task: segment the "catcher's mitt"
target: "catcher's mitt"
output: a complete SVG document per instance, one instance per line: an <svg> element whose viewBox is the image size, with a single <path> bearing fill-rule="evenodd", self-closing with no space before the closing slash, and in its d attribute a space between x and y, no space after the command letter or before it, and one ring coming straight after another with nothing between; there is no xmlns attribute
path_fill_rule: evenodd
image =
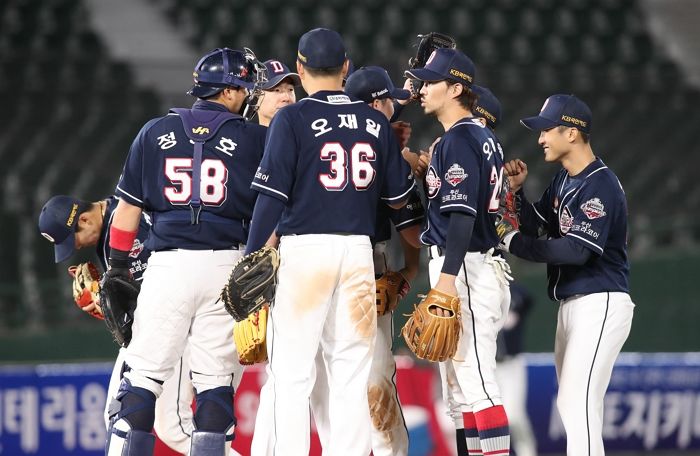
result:
<svg viewBox="0 0 700 456"><path fill-rule="evenodd" d="M271 247L265 247L243 257L235 265L226 284L221 293L221 298L226 309L236 321L242 321L265 304L271 303L274 297L276 284L276 273L279 266L279 256L277 250Z"/></svg>
<svg viewBox="0 0 700 456"><path fill-rule="evenodd" d="M400 272L388 271L376 280L376 304L378 317L396 309L399 300L405 297L410 289L410 285Z"/></svg>
<svg viewBox="0 0 700 456"><path fill-rule="evenodd" d="M138 282L118 275L112 276L105 274L101 283L100 298L104 319L108 329L118 344L124 347L128 346L132 336L132 327L140 286Z"/></svg>
<svg viewBox="0 0 700 456"><path fill-rule="evenodd" d="M248 318L242 321L234 323L233 334L234 341L236 346L240 364L246 365L250 365L267 361L266 339L266 335L268 312L268 307L266 304L256 312L252 313Z"/></svg>
<svg viewBox="0 0 700 456"><path fill-rule="evenodd" d="M68 267L68 272L73 279L72 291L74 300L77 306L82 309L94 303L94 308L88 312L91 316L100 319L104 319L100 307L99 297L100 285L100 275L96 265L91 262L78 264Z"/></svg>
<svg viewBox="0 0 700 456"><path fill-rule="evenodd" d="M415 56L409 59L409 69L423 68L433 51L440 48L448 48L452 49L456 48L456 41L451 36L436 32L431 32L424 35L417 35L419 40L416 46L416 52ZM412 87L411 91L414 98L418 97L422 85L421 81L412 80Z"/></svg>
<svg viewBox="0 0 700 456"><path fill-rule="evenodd" d="M446 361L455 355L461 330L461 314L459 298L439 291L435 289L431 289L427 296L416 306L414 311L402 329L402 334L408 346L418 358L430 361ZM442 316L432 312L441 311L448 316Z"/></svg>

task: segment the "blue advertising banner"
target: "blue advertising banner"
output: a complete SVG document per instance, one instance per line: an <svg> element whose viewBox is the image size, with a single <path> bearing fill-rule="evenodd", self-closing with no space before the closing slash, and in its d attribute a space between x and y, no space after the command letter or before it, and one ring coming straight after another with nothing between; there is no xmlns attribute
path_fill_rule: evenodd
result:
<svg viewBox="0 0 700 456"><path fill-rule="evenodd" d="M624 353L617 359L605 400L603 426L603 434L606 450L633 450L700 449L700 353ZM537 439L540 453L565 452L566 448L565 432L556 408L556 376L552 354L528 354L528 410Z"/></svg>

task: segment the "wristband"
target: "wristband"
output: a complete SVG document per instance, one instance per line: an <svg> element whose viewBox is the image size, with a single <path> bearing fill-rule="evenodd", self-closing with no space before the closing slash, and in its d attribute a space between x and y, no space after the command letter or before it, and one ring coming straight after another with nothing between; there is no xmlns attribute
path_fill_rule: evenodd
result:
<svg viewBox="0 0 700 456"><path fill-rule="evenodd" d="M137 231L128 231L122 230L117 228L112 225L110 228L110 240L109 245L112 249L116 249L129 252L132 248L137 235Z"/></svg>

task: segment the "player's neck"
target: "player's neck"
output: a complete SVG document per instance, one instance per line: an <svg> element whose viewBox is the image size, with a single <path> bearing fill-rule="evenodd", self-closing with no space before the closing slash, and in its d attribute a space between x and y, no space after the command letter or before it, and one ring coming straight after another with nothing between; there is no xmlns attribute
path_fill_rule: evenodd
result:
<svg viewBox="0 0 700 456"><path fill-rule="evenodd" d="M307 76L302 82L303 87L309 96L311 96L320 91L342 91L342 78L338 77L328 77L312 78Z"/></svg>
<svg viewBox="0 0 700 456"><path fill-rule="evenodd" d="M456 123L460 120L466 117L471 117L472 115L471 111L464 108L460 105L461 106L445 109L440 112L437 117L439 122L443 125L444 130L447 131Z"/></svg>
<svg viewBox="0 0 700 456"><path fill-rule="evenodd" d="M593 162L596 158L589 144L588 144L577 147L563 157L561 161L562 165L567 171L570 176L575 176L579 174L589 165Z"/></svg>

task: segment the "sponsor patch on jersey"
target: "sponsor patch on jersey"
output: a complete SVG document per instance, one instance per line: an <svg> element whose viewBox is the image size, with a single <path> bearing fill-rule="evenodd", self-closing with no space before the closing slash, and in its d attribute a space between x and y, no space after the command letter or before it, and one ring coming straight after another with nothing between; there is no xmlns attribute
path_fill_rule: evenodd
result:
<svg viewBox="0 0 700 456"><path fill-rule="evenodd" d="M144 245L138 238L136 239L135 239L132 247L129 254L129 257L133 258L137 258L142 252L144 249Z"/></svg>
<svg viewBox="0 0 700 456"><path fill-rule="evenodd" d="M333 103L348 103L351 101L349 97L345 95L330 95L326 97L328 102Z"/></svg>
<svg viewBox="0 0 700 456"><path fill-rule="evenodd" d="M571 228L573 224L573 218L569 209L565 206L562 210L560 214L559 220L560 230L562 234L568 233Z"/></svg>
<svg viewBox="0 0 700 456"><path fill-rule="evenodd" d="M468 176L464 169L456 163L452 164L445 174L445 180L451 184L452 186L456 186L465 180Z"/></svg>
<svg viewBox="0 0 700 456"><path fill-rule="evenodd" d="M426 175L425 180L427 188L427 196L431 199L435 197L438 193L440 189L441 185L441 180L432 166L430 166Z"/></svg>
<svg viewBox="0 0 700 456"><path fill-rule="evenodd" d="M592 198L580 206L586 216L590 219L595 219L603 217L606 215L603 204L599 198Z"/></svg>

